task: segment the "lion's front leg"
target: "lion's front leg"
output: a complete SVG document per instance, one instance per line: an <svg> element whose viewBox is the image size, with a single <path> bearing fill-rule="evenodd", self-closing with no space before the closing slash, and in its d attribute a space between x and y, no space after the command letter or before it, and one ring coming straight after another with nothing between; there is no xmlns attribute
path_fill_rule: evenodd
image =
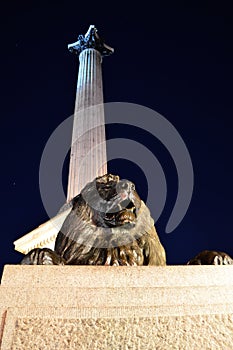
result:
<svg viewBox="0 0 233 350"><path fill-rule="evenodd" d="M23 265L65 265L65 260L58 255L57 253L52 250L48 248L34 248L36 249L31 250L22 260L20 264Z"/></svg>
<svg viewBox="0 0 233 350"><path fill-rule="evenodd" d="M143 258L141 249L133 244L129 245L127 245L108 249L107 252L106 260L104 265L107 266L135 266L142 265L143 263Z"/></svg>
<svg viewBox="0 0 233 350"><path fill-rule="evenodd" d="M109 248L108 250L107 248L106 260L104 264L106 266L117 266L121 265L119 263L119 259L118 248Z"/></svg>
<svg viewBox="0 0 233 350"><path fill-rule="evenodd" d="M233 265L233 260L229 255L224 252L214 251L204 250L206 251L203 251L196 256L187 263L189 265Z"/></svg>

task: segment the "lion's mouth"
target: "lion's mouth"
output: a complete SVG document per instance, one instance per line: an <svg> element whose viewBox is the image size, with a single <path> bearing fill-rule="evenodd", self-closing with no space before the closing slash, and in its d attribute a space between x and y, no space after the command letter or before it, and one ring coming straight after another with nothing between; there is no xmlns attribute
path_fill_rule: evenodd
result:
<svg viewBox="0 0 233 350"><path fill-rule="evenodd" d="M104 178L103 182L97 181L97 188L98 194L100 198L95 197L95 200L98 200L97 211L94 220L96 224L105 226L112 227L120 226L126 224L131 224L133 225L137 217L141 204L141 200L136 191L133 183L127 180L119 180L119 177L115 178L108 178Z"/></svg>
<svg viewBox="0 0 233 350"><path fill-rule="evenodd" d="M127 198L128 199L124 199L119 203L116 206L112 207L110 211L106 213L105 217L105 221L111 226L116 226L123 225L127 223L131 223L134 222L137 216L137 210L133 202Z"/></svg>

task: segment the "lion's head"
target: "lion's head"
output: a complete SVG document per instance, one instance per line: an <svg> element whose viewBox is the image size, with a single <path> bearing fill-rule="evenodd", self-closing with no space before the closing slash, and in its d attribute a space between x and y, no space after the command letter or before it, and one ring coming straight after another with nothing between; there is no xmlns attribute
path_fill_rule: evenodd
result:
<svg viewBox="0 0 233 350"><path fill-rule="evenodd" d="M128 265L157 264L161 265L165 264L165 252L160 242L154 227L154 222L150 215L149 210L136 192L134 184L127 180L122 180L116 175L108 174L97 178L85 186L79 195L72 200L72 209L65 221L57 237L55 247L55 251L70 264L85 264Z"/></svg>
<svg viewBox="0 0 233 350"><path fill-rule="evenodd" d="M108 174L97 178L92 182L87 184L81 192L81 196L88 206L92 208L93 212L92 220L96 226L111 227L116 227L127 224L134 224L141 206L141 200L135 189L135 185L131 182L127 180L120 180L119 176ZM74 203L75 205L75 198Z"/></svg>

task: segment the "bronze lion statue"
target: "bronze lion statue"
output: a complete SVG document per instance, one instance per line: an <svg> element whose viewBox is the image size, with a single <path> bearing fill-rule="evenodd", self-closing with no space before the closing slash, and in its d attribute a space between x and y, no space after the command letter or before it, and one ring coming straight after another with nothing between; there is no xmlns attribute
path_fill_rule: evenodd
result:
<svg viewBox="0 0 233 350"><path fill-rule="evenodd" d="M119 266L134 265L138 266L145 265L166 265L166 260L165 251L156 232L153 219L151 217L149 209L140 198L136 191L133 183L127 180L120 180L119 176L108 174L97 178L85 186L79 195L72 200L72 210L65 220L61 229L57 236L54 251L47 248L38 248L34 249L25 256L20 264L58 264L81 265L98 265Z"/></svg>
<svg viewBox="0 0 233 350"><path fill-rule="evenodd" d="M108 174L97 178L85 186L79 195L74 198L71 203L72 209L65 220L61 229L57 236L54 251L48 248L38 248L34 249L25 256L20 264L85 265L97 265L118 266L137 265L135 266L150 265L166 265L166 258L165 251L160 241L154 226L154 222L151 217L149 209L140 198L136 191L133 183L127 180L120 180L119 176ZM223 252L205 250L187 262L188 265L222 265L233 264L233 261L229 255Z"/></svg>

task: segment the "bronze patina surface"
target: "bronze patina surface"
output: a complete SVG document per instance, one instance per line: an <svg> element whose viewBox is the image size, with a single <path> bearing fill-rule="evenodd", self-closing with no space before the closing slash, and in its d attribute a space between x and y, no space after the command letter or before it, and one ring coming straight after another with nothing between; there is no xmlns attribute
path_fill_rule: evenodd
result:
<svg viewBox="0 0 233 350"><path fill-rule="evenodd" d="M45 248L40 249L36 248L27 254L21 263L24 264L58 264L81 265L112 265L116 266L127 265L166 265L166 260L165 251L160 241L154 226L154 222L150 215L150 211L140 198L136 191L133 183L127 180L120 180L119 176L108 174L95 179L86 185L79 195L72 200L72 209L70 213L67 217L57 237L55 245L55 252Z"/></svg>

